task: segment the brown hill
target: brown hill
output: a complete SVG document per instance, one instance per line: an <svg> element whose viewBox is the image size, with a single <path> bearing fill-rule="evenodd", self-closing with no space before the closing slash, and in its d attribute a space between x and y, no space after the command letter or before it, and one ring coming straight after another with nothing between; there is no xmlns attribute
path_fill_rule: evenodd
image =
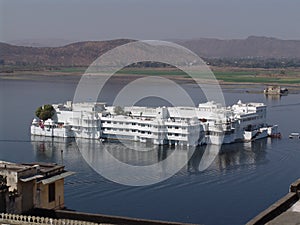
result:
<svg viewBox="0 0 300 225"><path fill-rule="evenodd" d="M252 57L275 58L300 58L300 40L282 40L273 38L251 36L246 39L242 39L224 40L203 38L195 40L179 40L175 42L186 47L192 50L200 56L210 58L239 58Z"/></svg>
<svg viewBox="0 0 300 225"><path fill-rule="evenodd" d="M115 47L133 41L126 39L117 39L119 40L101 41L95 41L79 42L71 44L61 47L30 47L18 46L2 43L0 43L0 59L2 64L9 65L22 65L51 66L86 66L93 62L94 60L102 54Z"/></svg>
<svg viewBox="0 0 300 225"><path fill-rule="evenodd" d="M0 43L0 65L30 66L35 68L48 66L53 67L83 66L87 66L103 53L117 46L133 41L128 39L116 39L118 40L102 41L95 41L79 42L60 47L30 47L18 46L2 43ZM300 40L281 40L273 38L259 37L252 36L246 39L225 40L211 39L185 40L177 40L176 42L190 49L196 53L201 57L212 58L251 58L255 57L272 58L296 58L300 59Z"/></svg>

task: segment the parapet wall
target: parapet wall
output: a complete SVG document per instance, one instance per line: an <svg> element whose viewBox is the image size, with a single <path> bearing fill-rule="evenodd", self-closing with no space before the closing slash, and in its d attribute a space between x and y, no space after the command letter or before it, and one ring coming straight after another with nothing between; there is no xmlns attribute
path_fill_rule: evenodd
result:
<svg viewBox="0 0 300 225"><path fill-rule="evenodd" d="M37 216L27 215L20 215L14 214L0 213L0 224L21 225L76 225L107 225L111 224L134 225L189 225L185 223L181 223L165 221L150 220L134 218L113 216L100 214L95 214L79 212L63 210L53 210L37 209L31 212Z"/></svg>
<svg viewBox="0 0 300 225"><path fill-rule="evenodd" d="M262 225L267 223L286 211L299 200L300 196L299 192L300 190L300 179L290 185L290 192L282 198L265 210L248 222L246 225Z"/></svg>
<svg viewBox="0 0 300 225"><path fill-rule="evenodd" d="M47 225L51 224L52 225L99 225L99 223L88 222L84 221L73 220L65 219L56 219L44 217L33 216L29 216L12 214L1 213L0 216L0 224L22 225Z"/></svg>
<svg viewBox="0 0 300 225"><path fill-rule="evenodd" d="M112 224L133 225L189 225L186 223L181 223L165 221L143 219L126 217L114 216L99 214L95 214L79 212L74 211L60 210L56 210L55 213L58 219L59 218L63 218L74 219L78 220L102 223L107 224Z"/></svg>

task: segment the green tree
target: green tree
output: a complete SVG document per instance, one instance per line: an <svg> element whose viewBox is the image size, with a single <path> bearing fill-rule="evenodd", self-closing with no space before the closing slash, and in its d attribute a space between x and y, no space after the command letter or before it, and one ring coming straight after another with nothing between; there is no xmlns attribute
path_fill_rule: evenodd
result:
<svg viewBox="0 0 300 225"><path fill-rule="evenodd" d="M124 115L125 113L122 107L120 106L115 106L114 109L114 113L117 115Z"/></svg>
<svg viewBox="0 0 300 225"><path fill-rule="evenodd" d="M50 118L55 114L55 110L52 105L46 104L48 105L45 105L38 107L35 113L36 116L40 119L45 121L46 120Z"/></svg>

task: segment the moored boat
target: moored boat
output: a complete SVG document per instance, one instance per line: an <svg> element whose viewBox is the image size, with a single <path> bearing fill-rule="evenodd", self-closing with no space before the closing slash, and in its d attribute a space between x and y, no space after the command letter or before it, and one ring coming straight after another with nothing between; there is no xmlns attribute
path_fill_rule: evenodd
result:
<svg viewBox="0 0 300 225"><path fill-rule="evenodd" d="M290 139L298 138L299 140L300 136L300 133L292 132L289 136Z"/></svg>

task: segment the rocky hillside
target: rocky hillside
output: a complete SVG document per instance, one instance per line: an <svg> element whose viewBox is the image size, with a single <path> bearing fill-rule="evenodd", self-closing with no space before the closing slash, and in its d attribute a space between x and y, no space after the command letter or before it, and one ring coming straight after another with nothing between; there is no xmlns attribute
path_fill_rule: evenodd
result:
<svg viewBox="0 0 300 225"><path fill-rule="evenodd" d="M27 68L26 67L36 68L51 67L74 67L87 66L103 53L117 46L133 41L128 39L116 39L118 40L102 41L95 41L79 42L60 47L31 47L17 46L4 43L0 43L0 64L3 67L10 66ZM300 59L300 41L296 40L281 40L273 38L259 37L252 36L246 39L227 40L209 39L185 40L177 40L176 42L190 49L196 53L201 57L214 60L217 58L224 60L225 59L239 58L246 59L257 58L261 61L263 59L271 59L277 58L280 64L282 58ZM222 65L219 61L218 64Z"/></svg>
<svg viewBox="0 0 300 225"><path fill-rule="evenodd" d="M24 66L28 65L43 66L86 66L93 62L94 60L102 54L115 47L129 42L132 40L122 39L117 40L103 41L97 41L79 42L71 44L61 47L28 47L11 45L3 43L0 43L0 63L6 65L11 65Z"/></svg>
<svg viewBox="0 0 300 225"><path fill-rule="evenodd" d="M252 57L275 58L300 58L300 40L283 40L272 38L251 36L246 39L218 40L220 39L210 39L184 40L180 40L176 42L192 50L200 56L210 58L214 57L219 58L239 58Z"/></svg>

